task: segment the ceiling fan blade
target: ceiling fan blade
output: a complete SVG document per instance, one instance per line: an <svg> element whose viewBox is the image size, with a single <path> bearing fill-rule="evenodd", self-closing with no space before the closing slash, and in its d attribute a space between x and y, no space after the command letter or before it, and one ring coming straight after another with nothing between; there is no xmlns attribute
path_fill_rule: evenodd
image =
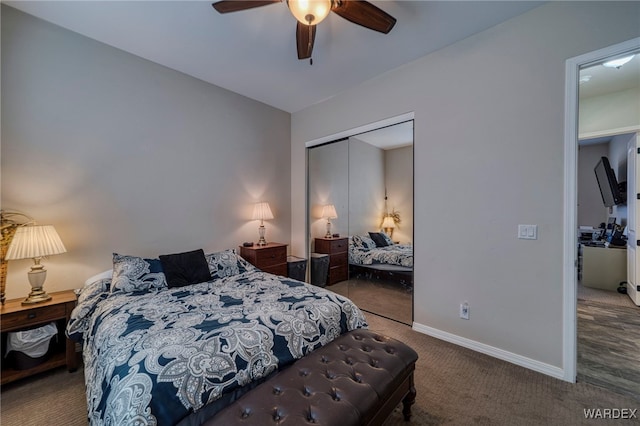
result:
<svg viewBox="0 0 640 426"><path fill-rule="evenodd" d="M374 5L366 1L354 0L342 0L331 10L343 18L362 26L385 34L389 33L396 23L396 19Z"/></svg>
<svg viewBox="0 0 640 426"><path fill-rule="evenodd" d="M213 8L218 12L222 14L231 12L235 12L250 9L267 5L274 3L279 3L283 0L222 0L211 4Z"/></svg>
<svg viewBox="0 0 640 426"><path fill-rule="evenodd" d="M316 25L307 26L297 21L296 36L296 41L297 47L298 59L304 59L311 58L312 54L316 31Z"/></svg>

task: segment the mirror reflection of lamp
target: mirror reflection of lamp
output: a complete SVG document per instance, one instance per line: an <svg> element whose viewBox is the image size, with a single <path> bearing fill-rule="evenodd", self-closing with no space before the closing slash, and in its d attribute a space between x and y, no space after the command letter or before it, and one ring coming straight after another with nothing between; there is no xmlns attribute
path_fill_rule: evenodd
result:
<svg viewBox="0 0 640 426"><path fill-rule="evenodd" d="M265 239L266 228L264 226L264 220L269 220L274 219L272 212L268 203L266 202L260 202L255 204L252 217L253 220L260 220L259 233L259 240L257 244L260 246L268 245Z"/></svg>
<svg viewBox="0 0 640 426"><path fill-rule="evenodd" d="M338 217L337 214L336 210L333 204L328 204L323 207L322 214L322 218L327 219L327 223L326 227L327 231L325 235L325 238L330 238L332 237L331 228L331 224L330 220Z"/></svg>
<svg viewBox="0 0 640 426"><path fill-rule="evenodd" d="M391 238L392 238L393 232L395 227L395 223L393 217L389 215L388 215L384 217L384 218L381 226L386 234Z"/></svg>
<svg viewBox="0 0 640 426"><path fill-rule="evenodd" d="M47 272L43 265L40 262L42 258L51 255L64 253L67 251L54 227L50 225L34 225L32 226L24 226L17 228L7 252L6 259L8 260L27 259L31 258L35 262L28 274L28 278L32 288L31 292L21 304L25 305L43 302L51 299L51 296L46 293L43 288Z"/></svg>

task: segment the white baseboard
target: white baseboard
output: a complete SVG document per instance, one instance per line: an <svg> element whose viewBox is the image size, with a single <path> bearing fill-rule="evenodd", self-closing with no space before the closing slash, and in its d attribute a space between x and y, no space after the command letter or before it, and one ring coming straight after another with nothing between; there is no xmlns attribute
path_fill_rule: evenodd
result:
<svg viewBox="0 0 640 426"><path fill-rule="evenodd" d="M469 339L465 338L414 322L412 327L415 331L467 348L517 365L562 380L566 381L564 369L538 361L494 347Z"/></svg>

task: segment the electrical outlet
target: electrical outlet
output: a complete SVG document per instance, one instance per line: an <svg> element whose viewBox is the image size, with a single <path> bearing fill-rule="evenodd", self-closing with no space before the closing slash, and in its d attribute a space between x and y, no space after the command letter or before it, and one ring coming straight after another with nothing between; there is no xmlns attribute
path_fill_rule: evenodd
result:
<svg viewBox="0 0 640 426"><path fill-rule="evenodd" d="M460 304L460 313L459 311L460 318L467 320L469 320L470 307L468 302L463 302L465 303Z"/></svg>

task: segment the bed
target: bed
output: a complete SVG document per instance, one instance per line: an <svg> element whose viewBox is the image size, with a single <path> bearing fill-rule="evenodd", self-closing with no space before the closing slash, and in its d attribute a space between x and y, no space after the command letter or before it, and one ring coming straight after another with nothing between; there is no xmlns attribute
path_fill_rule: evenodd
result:
<svg viewBox="0 0 640 426"><path fill-rule="evenodd" d="M67 328L67 336L82 343L89 424L189 425L199 424L254 387L273 372L293 362L350 330L368 327L363 314L350 300L333 292L295 280L261 272L231 250L202 255L206 262L207 280L201 282L202 275L193 274L188 262L177 262L187 278L175 287L175 267L168 268L163 258L150 259L114 254L114 269L87 281L79 293L78 302ZM202 273L202 263L198 257L198 270Z"/></svg>
<svg viewBox="0 0 640 426"><path fill-rule="evenodd" d="M391 265L411 269L413 268L413 246L408 244L395 244L385 233L370 233L370 235L379 235L376 242L371 236L351 236L349 243L349 263L356 265Z"/></svg>
<svg viewBox="0 0 640 426"><path fill-rule="evenodd" d="M399 281L403 284L408 283L413 283L413 246L409 244L396 244L384 233L375 233L371 232L368 236L362 235L354 235L349 238L349 260L350 276L356 276L363 274L369 278L374 277L384 277Z"/></svg>

